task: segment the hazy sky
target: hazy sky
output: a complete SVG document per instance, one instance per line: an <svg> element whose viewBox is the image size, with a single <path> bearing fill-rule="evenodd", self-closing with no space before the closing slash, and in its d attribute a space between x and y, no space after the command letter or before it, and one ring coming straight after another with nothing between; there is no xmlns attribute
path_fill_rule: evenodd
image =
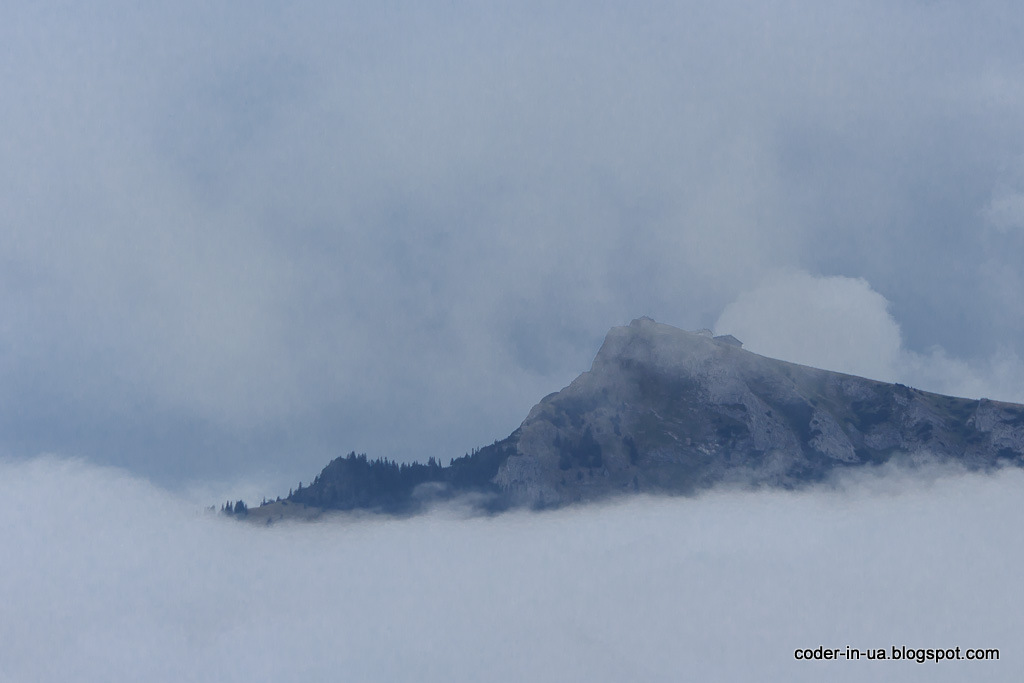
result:
<svg viewBox="0 0 1024 683"><path fill-rule="evenodd" d="M52 459L0 463L0 547L4 548L0 587L0 681L425 681L928 681L1021 681L1020 621L1024 600L1020 587L1021 469L999 474L903 478L896 473L867 474L835 491L715 493L687 499L635 498L618 505L470 519L443 512L407 520L378 519L264 528L198 512L198 507L119 471ZM845 661L796 662L794 649L823 647L846 649L999 648L998 662Z"/></svg>
<svg viewBox="0 0 1024 683"><path fill-rule="evenodd" d="M683 328L715 327L766 353L965 395L1024 400L1024 14L1018 3L881 2L653 3L519 3L505 10L473 3L182 2L151 6L102 0L91 3L2 3L0 15L0 451L18 459L48 452L116 465L168 487L204 480L308 481L331 457L355 450L398 459L456 456L512 432L536 401L587 369L607 329L644 314Z"/></svg>

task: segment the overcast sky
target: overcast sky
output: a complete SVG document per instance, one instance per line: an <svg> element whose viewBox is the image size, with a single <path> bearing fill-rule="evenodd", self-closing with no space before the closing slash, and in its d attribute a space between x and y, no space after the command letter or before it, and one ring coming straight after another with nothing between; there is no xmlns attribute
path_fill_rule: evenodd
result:
<svg viewBox="0 0 1024 683"><path fill-rule="evenodd" d="M1024 401L1024 12L1017 3L878 2L661 4L521 3L503 11L475 3L180 2L154 6L104 1L89 3L2 3L0 18L0 451L17 460L47 452L121 466L164 487L214 480L307 481L332 457L354 450L401 460L456 456L511 433L535 402L588 368L608 328L645 314L675 326L733 332L755 351L962 395Z"/></svg>

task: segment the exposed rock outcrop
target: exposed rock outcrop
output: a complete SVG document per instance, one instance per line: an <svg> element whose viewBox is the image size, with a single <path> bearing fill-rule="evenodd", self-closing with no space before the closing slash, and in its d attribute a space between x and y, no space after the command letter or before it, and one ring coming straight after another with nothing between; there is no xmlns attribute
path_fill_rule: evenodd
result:
<svg viewBox="0 0 1024 683"><path fill-rule="evenodd" d="M735 338L688 332L643 318L610 331L591 368L560 392L547 397L533 409L516 434L517 453L500 466L495 483L521 504L556 504L604 497L619 491L689 492L731 480L789 487L820 479L836 468L883 462L897 453L921 453L958 460L970 468L1024 460L1024 407L1013 404L955 398L766 358L742 349Z"/></svg>

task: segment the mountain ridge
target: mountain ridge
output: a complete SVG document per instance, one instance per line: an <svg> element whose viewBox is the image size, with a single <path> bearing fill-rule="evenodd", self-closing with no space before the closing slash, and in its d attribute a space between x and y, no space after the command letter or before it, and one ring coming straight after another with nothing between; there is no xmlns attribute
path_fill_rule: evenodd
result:
<svg viewBox="0 0 1024 683"><path fill-rule="evenodd" d="M551 507L637 492L687 494L725 483L796 487L824 479L836 470L886 462L902 453L954 460L973 470L1007 464L1024 466L1024 406L996 401L959 398L764 357L746 350L732 335L712 336L709 331L689 332L643 317L609 331L589 370L561 390L542 398L509 436L441 467L440 462L401 464L351 455L333 460L308 487L295 491L283 502L323 509L414 512L433 500L472 495L480 508L497 511L511 507Z"/></svg>

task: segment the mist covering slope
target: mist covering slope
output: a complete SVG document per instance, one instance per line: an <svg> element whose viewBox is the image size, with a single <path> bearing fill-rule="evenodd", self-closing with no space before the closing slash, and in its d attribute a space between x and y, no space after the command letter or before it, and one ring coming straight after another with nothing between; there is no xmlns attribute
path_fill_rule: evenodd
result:
<svg viewBox="0 0 1024 683"><path fill-rule="evenodd" d="M955 461L970 469L1024 464L1024 405L958 398L767 358L744 350L736 338L682 330L642 317L609 332L590 369L565 388L542 399L509 437L442 467L440 463L404 465L353 455L332 461L309 486L291 494L288 501L330 509L414 510L425 500L475 492L492 508L523 505L545 507L635 492L691 493L724 483L793 487L824 479L838 469L877 464L903 456Z"/></svg>

